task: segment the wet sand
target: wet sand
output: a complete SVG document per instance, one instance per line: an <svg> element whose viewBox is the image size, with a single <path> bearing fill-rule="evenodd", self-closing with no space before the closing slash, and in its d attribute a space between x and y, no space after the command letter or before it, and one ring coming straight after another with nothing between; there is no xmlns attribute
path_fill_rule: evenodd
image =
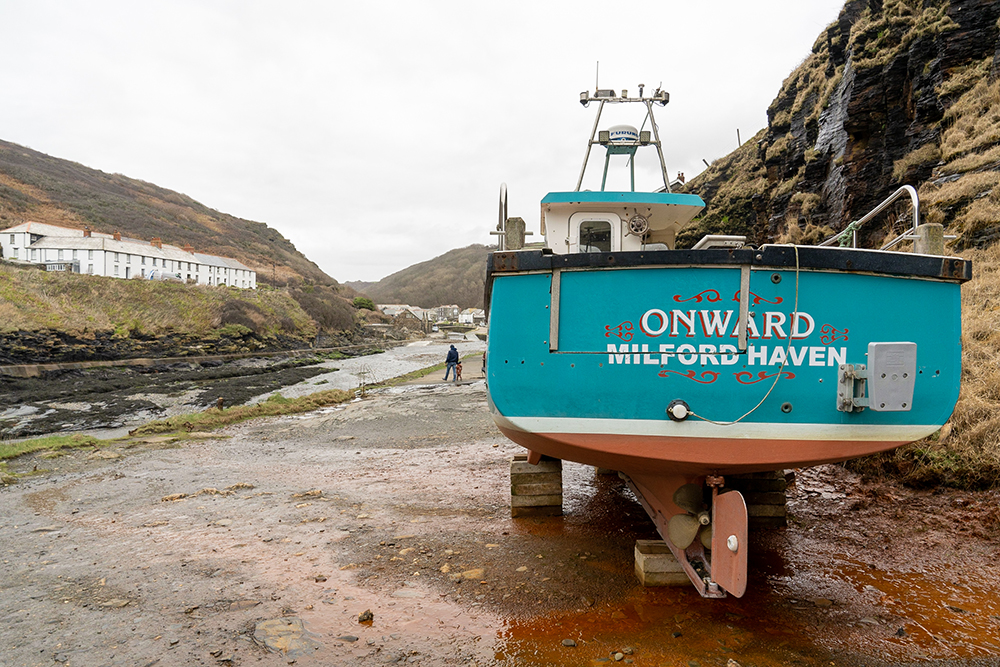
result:
<svg viewBox="0 0 1000 667"><path fill-rule="evenodd" d="M564 517L510 519L508 461L522 450L500 436L487 413L485 387L467 373L463 385L443 384L436 377L315 413L246 423L177 448L155 437L111 453L73 452L58 458L22 457L11 468L38 473L0 491L0 666L40 665L488 665L597 665L616 662L639 665L783 665L996 664L1000 653L998 493L920 492L862 481L835 465L799 471L789 494L790 527L752 535L749 591L743 599L702 600L689 588L643 589L632 574L634 540L656 538L653 526L619 479L570 462L564 465Z"/></svg>

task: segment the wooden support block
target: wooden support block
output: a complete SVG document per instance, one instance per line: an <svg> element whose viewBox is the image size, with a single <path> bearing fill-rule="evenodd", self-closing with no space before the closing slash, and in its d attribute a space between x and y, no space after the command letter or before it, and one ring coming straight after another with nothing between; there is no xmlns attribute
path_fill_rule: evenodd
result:
<svg viewBox="0 0 1000 667"><path fill-rule="evenodd" d="M511 496L511 507L517 507L562 506L562 494L554 494L552 495L533 495Z"/></svg>
<svg viewBox="0 0 1000 667"><path fill-rule="evenodd" d="M527 484L552 483L561 484L561 473L547 473L543 472L539 473L515 473L511 472L510 480L512 485Z"/></svg>
<svg viewBox="0 0 1000 667"><path fill-rule="evenodd" d="M783 517L787 515L787 511L785 505L748 505L747 509L748 517L752 518L757 517Z"/></svg>
<svg viewBox="0 0 1000 667"><path fill-rule="evenodd" d="M562 495L562 489L561 480L554 482L511 484L511 496L539 496Z"/></svg>
<svg viewBox="0 0 1000 667"><path fill-rule="evenodd" d="M773 517L757 516L748 518L748 526L757 529L764 529L783 528L787 527L787 519L785 516Z"/></svg>
<svg viewBox="0 0 1000 667"><path fill-rule="evenodd" d="M764 493L769 492L784 492L788 486L784 479L735 480L730 480L727 476L725 487L726 489L737 490L741 492L760 492Z"/></svg>
<svg viewBox="0 0 1000 667"><path fill-rule="evenodd" d="M775 506L779 505L784 507L786 500L785 492L762 492L748 491L742 493L747 506L754 505L770 505Z"/></svg>
<svg viewBox="0 0 1000 667"><path fill-rule="evenodd" d="M557 473L561 474L562 464L562 460L543 457L538 464L533 465L528 463L526 455L515 455L511 464L511 473L528 473L532 474L543 473Z"/></svg>
<svg viewBox="0 0 1000 667"><path fill-rule="evenodd" d="M646 587L661 586L685 586L690 584L688 577L664 541L660 540L637 540L635 547L635 573L641 584Z"/></svg>
<svg viewBox="0 0 1000 667"><path fill-rule="evenodd" d="M528 516L557 516L562 514L562 493L561 460L545 457L536 465L528 464L526 455L514 456L511 465L511 517Z"/></svg>
<svg viewBox="0 0 1000 667"><path fill-rule="evenodd" d="M739 491L743 496L747 506L748 524L751 528L766 528L783 527L787 525L786 492L789 476L794 480L794 475L789 475L783 470L731 475L725 476L725 488Z"/></svg>
<svg viewBox="0 0 1000 667"><path fill-rule="evenodd" d="M552 506L529 507L511 507L511 515L513 518L528 517L553 516L562 516L562 509L561 505L550 505Z"/></svg>

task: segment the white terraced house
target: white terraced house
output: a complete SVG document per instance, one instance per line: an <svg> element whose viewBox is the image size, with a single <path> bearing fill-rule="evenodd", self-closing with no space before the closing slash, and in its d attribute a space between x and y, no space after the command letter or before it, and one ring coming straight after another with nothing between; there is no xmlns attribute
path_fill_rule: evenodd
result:
<svg viewBox="0 0 1000 667"><path fill-rule="evenodd" d="M149 242L122 237L119 232L112 235L34 222L27 222L0 231L0 252L6 261L46 265L46 270L63 270L90 275L158 280L179 280L191 283L211 285L225 285L250 289L256 289L256 272L234 259L198 253L189 245L182 248L162 243L158 237Z"/></svg>

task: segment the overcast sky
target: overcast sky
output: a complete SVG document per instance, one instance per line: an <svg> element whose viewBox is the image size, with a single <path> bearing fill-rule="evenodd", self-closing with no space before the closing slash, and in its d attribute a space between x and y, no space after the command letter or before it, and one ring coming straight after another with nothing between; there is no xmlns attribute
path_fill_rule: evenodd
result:
<svg viewBox="0 0 1000 667"><path fill-rule="evenodd" d="M507 182L511 214L523 217L538 237L539 201L548 191L574 190L597 106L580 106L579 92L595 88L596 62L600 62L600 87L635 92L642 82L648 94L662 83L672 102L656 114L669 173L692 177L737 146L737 128L745 141L766 125L766 110L786 76L807 56L818 34L837 17L843 0L708 0L509 2L329 1L89 1L0 0L0 137L48 154L185 193L213 209L271 225L334 279L373 281L457 247L494 241L499 185ZM638 163L637 190L656 185L655 155ZM595 152L586 186L598 188L603 156ZM600 125L643 119L612 116Z"/></svg>

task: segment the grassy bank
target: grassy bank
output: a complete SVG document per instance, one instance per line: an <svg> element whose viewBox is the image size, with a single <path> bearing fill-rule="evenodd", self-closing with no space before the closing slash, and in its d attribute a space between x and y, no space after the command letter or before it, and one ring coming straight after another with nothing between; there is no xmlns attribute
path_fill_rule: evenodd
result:
<svg viewBox="0 0 1000 667"><path fill-rule="evenodd" d="M131 431L127 437L112 439L100 439L92 436L78 434L37 438L13 442L0 442L0 484L7 485L17 481L17 476L9 471L7 461L20 456L44 451L53 456L66 449L95 449L122 447L127 448L150 436L172 436L171 442L180 442L194 438L203 433L252 419L302 413L345 402L354 398L354 392L333 389L294 399L287 399L276 393L266 401L255 405L239 406L222 409L210 409L202 412L185 414L151 422Z"/></svg>
<svg viewBox="0 0 1000 667"><path fill-rule="evenodd" d="M299 414L345 402L354 398L356 390L349 391L332 389L292 399L286 398L279 393L275 393L262 403L184 414L150 422L131 431L128 437L115 439L102 439L84 435L50 436L14 442L0 442L0 483L8 484L17 480L7 469L6 461L22 455L45 451L55 454L65 449L77 449L122 446L128 447L131 442L152 436L172 436L179 442L191 438L191 434L208 432L234 424L257 418ZM397 386L436 373L443 372L444 364L439 364L361 388L369 390L378 387ZM463 360L473 359L478 361L480 353L464 355Z"/></svg>
<svg viewBox="0 0 1000 667"><path fill-rule="evenodd" d="M263 402L253 405L237 406L220 410L212 409L202 412L176 416L151 422L131 431L129 435L136 437L157 434L195 432L209 431L252 419L302 413L345 402L355 397L353 392L336 389L332 389L289 400L276 393Z"/></svg>
<svg viewBox="0 0 1000 667"><path fill-rule="evenodd" d="M266 289L250 290L162 281L129 280L46 271L0 263L0 333L49 329L75 332L112 330L124 335L136 332L157 335L174 331L205 335L227 324L244 326L261 334L295 334L308 337L316 334L316 324L295 300L284 292Z"/></svg>

